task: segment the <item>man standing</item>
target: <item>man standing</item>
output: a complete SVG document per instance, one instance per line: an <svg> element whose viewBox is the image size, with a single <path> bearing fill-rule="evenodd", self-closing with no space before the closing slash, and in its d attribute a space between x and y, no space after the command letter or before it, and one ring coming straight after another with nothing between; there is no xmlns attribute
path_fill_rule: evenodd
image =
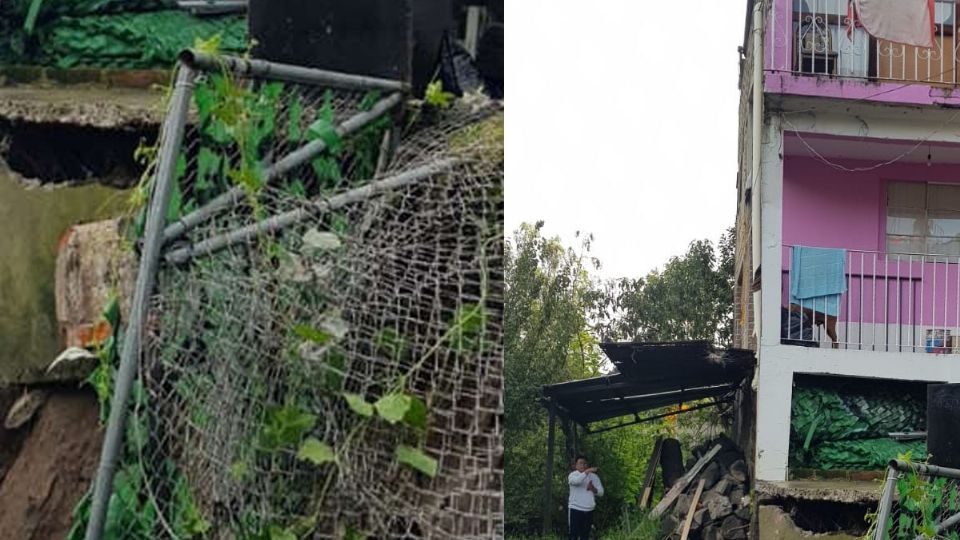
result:
<svg viewBox="0 0 960 540"><path fill-rule="evenodd" d="M568 480L570 490L568 506L569 540L589 540L592 523L593 511L595 507L595 497L602 496L604 492L603 487L598 476L596 467L589 467L585 456L580 455L576 458L574 466L575 470L570 473Z"/></svg>

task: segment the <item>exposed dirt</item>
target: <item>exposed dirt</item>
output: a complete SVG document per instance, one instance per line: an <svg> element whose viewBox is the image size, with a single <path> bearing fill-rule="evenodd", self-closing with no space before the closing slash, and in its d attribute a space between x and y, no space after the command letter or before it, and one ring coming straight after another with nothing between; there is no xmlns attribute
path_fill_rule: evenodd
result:
<svg viewBox="0 0 960 540"><path fill-rule="evenodd" d="M3 538L15 538L25 540L62 540L70 530L72 511L90 485L95 472L102 436L98 421L99 409L93 393L83 390L59 389L52 393L32 424L20 451L0 485L0 528Z"/></svg>

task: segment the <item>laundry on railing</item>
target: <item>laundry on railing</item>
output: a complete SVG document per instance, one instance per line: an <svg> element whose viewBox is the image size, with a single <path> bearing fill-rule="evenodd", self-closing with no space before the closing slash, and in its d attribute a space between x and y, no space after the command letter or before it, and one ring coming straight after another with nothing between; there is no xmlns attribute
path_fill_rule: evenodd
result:
<svg viewBox="0 0 960 540"><path fill-rule="evenodd" d="M845 272L846 249L817 248L800 246L793 246L790 273L790 303L800 305L831 316L838 316L840 307L840 295L847 291Z"/></svg>
<svg viewBox="0 0 960 540"><path fill-rule="evenodd" d="M855 0L855 24L862 25L873 37L903 44L929 48L935 47L935 35L934 0Z"/></svg>

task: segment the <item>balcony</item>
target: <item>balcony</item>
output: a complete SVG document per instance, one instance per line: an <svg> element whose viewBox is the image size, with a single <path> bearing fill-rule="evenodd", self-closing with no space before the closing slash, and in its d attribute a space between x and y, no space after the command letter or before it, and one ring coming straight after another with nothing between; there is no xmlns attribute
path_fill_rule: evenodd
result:
<svg viewBox="0 0 960 540"><path fill-rule="evenodd" d="M960 258L931 254L897 254L858 250L845 250L844 276L846 291L832 299L803 300L789 297L792 280L794 246L784 246L783 256L786 263L781 284L782 305L792 311L792 325L781 334L784 343L859 350L951 354L960 354ZM803 327L799 322L799 313L804 313Z"/></svg>
<svg viewBox="0 0 960 540"><path fill-rule="evenodd" d="M957 28L956 5L954 0L935 0L936 46L930 49L894 43L869 36L861 27L848 32L847 0L776 0L768 20L765 58L766 92L925 105L960 103L960 92L954 92L960 80L960 66L955 39ZM931 93L931 87L939 87L941 91Z"/></svg>

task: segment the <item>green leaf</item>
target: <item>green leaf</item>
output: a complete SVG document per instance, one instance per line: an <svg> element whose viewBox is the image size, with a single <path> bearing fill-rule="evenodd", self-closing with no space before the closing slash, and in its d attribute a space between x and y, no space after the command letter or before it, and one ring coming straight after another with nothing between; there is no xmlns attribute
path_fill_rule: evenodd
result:
<svg viewBox="0 0 960 540"><path fill-rule="evenodd" d="M222 33L218 33L206 39L202 39L200 36L195 37L193 47L195 49L206 54L215 55L219 53L222 40Z"/></svg>
<svg viewBox="0 0 960 540"><path fill-rule="evenodd" d="M349 407L356 413L362 416L369 417L373 415L374 409L372 405L365 401L363 397L357 394L347 393L343 393L342 395L347 402Z"/></svg>
<svg viewBox="0 0 960 540"><path fill-rule="evenodd" d="M312 141L319 139L324 143L331 154L335 154L339 151L341 139L332 121L325 118L319 118L310 124L307 130L307 138Z"/></svg>
<svg viewBox="0 0 960 540"><path fill-rule="evenodd" d="M119 325L120 314L119 309L119 300L117 294L112 294L102 314L103 318L109 323L112 329L116 330Z"/></svg>
<svg viewBox="0 0 960 540"><path fill-rule="evenodd" d="M327 444L318 440L314 437L308 437L302 444L297 454L297 458L303 460L308 461L316 465L320 465L330 462L335 462L336 458L333 449Z"/></svg>
<svg viewBox="0 0 960 540"><path fill-rule="evenodd" d="M297 540L296 536L292 532L288 530L276 525L270 525L268 529L269 533L269 540Z"/></svg>
<svg viewBox="0 0 960 540"><path fill-rule="evenodd" d="M403 394L388 394L380 398L374 405L380 417L392 424L394 424L404 419L405 416L411 407L411 397Z"/></svg>
<svg viewBox="0 0 960 540"><path fill-rule="evenodd" d="M327 333L308 325L298 324L293 327L293 331L295 335L301 338L321 345L330 342L333 336L331 334Z"/></svg>
<svg viewBox="0 0 960 540"><path fill-rule="evenodd" d="M288 138L293 141L300 141L303 135L301 128L302 106L299 95L295 95L288 108Z"/></svg>
<svg viewBox="0 0 960 540"><path fill-rule="evenodd" d="M300 441L304 434L312 429L316 422L317 416L305 412L296 407L286 406L284 407L272 407L267 410L261 431L260 444L267 450L274 450L294 444Z"/></svg>
<svg viewBox="0 0 960 540"><path fill-rule="evenodd" d="M449 92L443 90L442 82L439 80L428 84L426 90L424 99L427 104L441 108L449 107L455 95Z"/></svg>
<svg viewBox="0 0 960 540"><path fill-rule="evenodd" d="M43 0L32 0L23 24L23 28L28 35L32 33L43 2Z"/></svg>
<svg viewBox="0 0 960 540"><path fill-rule="evenodd" d="M167 222L173 222L179 219L181 215L182 194L179 186L179 182L174 182L172 188L168 207L166 217Z"/></svg>
<svg viewBox="0 0 960 540"><path fill-rule="evenodd" d="M409 466L432 478L436 476L438 468L438 464L437 460L425 454L422 450L404 445L399 445L396 450L396 458L398 462Z"/></svg>
<svg viewBox="0 0 960 540"><path fill-rule="evenodd" d="M420 429L426 429L427 425L427 407L423 400L415 396L410 396L410 406L403 418L403 421L407 424Z"/></svg>
<svg viewBox="0 0 960 540"><path fill-rule="evenodd" d="M360 102L358 106L359 110L364 111L368 111L372 109L375 104L379 101L381 94L379 90L369 90L363 97Z"/></svg>

